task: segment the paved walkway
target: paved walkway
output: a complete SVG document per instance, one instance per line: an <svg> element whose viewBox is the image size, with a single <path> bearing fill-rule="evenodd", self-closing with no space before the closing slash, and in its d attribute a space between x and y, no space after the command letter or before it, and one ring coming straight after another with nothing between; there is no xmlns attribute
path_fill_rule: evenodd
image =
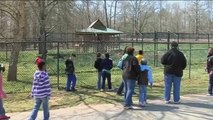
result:
<svg viewBox="0 0 213 120"><path fill-rule="evenodd" d="M180 104L165 104L164 101L158 100L150 100L148 106L143 108L140 108L135 106L133 110L124 110L121 104L113 104L91 105L84 105L82 104L74 107L68 108L64 108L50 111L50 120L188 120L213 120L213 96L199 95L190 95L192 96L187 96L181 97L182 99L182 103ZM29 112L13 113L9 113L7 114L11 116L11 120L27 120L28 117L30 113L30 110ZM38 119L36 120L42 120L43 115L41 110L38 115Z"/></svg>

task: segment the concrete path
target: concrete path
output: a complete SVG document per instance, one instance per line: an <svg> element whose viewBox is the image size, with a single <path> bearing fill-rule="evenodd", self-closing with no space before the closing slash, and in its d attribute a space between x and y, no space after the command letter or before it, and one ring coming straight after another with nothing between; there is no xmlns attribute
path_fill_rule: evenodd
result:
<svg viewBox="0 0 213 120"><path fill-rule="evenodd" d="M199 95L189 95L191 96L187 96L181 97L183 103L179 104L165 104L164 101L160 100L150 100L148 105L147 106L142 108L135 106L134 105L134 110L124 110L121 104L112 104L90 105L84 105L82 104L74 107L68 108L64 108L50 111L50 120L213 120L213 96ZM29 112L13 113L8 113L9 116L11 116L11 120L27 120L28 117L30 113L30 110ZM42 120L43 114L42 116L43 111L39 111L38 118L37 120Z"/></svg>

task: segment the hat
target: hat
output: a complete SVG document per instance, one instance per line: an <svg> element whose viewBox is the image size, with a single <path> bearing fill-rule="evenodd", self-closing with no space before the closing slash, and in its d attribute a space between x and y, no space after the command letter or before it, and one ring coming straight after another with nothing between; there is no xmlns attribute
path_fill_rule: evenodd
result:
<svg viewBox="0 0 213 120"><path fill-rule="evenodd" d="M142 59L141 62L142 65L147 65L147 60L146 59Z"/></svg>
<svg viewBox="0 0 213 120"><path fill-rule="evenodd" d="M172 49L173 48L177 48L178 47L178 43L176 41L172 41L171 44Z"/></svg>
<svg viewBox="0 0 213 120"><path fill-rule="evenodd" d="M39 55L36 60L36 63L37 65L44 61Z"/></svg>

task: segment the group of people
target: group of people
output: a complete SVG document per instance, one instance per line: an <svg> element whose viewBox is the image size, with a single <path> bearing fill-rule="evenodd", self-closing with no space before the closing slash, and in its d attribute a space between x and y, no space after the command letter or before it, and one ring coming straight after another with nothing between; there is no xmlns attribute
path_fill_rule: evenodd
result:
<svg viewBox="0 0 213 120"><path fill-rule="evenodd" d="M101 53L97 53L97 58L94 64L94 66L97 70L98 71L97 74L98 72L97 88L98 89L101 91L104 91L105 89L105 82L107 78L108 87L109 92L110 91L112 90L111 75L111 70L113 67L113 62L111 58L110 57L109 53L105 53L105 57L106 58L102 59Z"/></svg>
<svg viewBox="0 0 213 120"><path fill-rule="evenodd" d="M147 87L149 82L151 87L153 84L152 71L147 65L147 61L148 60L144 59L143 52L144 51L140 50L138 55L134 56L134 48L132 47L126 47L123 55L119 61L117 66L122 70L122 82L117 92L117 94L121 95L124 88L124 107L127 109L132 109L132 103L133 105L132 96L134 94L134 90L136 85L136 80L139 86L139 105L142 107L146 105L147 103Z"/></svg>
<svg viewBox="0 0 213 120"><path fill-rule="evenodd" d="M127 109L132 109L132 103L133 105L132 96L133 96L135 87L137 82L139 86L139 106L144 107L147 103L147 88L148 82L152 88L153 83L152 72L152 71L147 65L147 61L148 60L144 59L143 52L144 51L140 50L138 55L134 56L134 48L132 47L126 47L123 55L119 61L117 66L121 69L122 69L122 82L117 92L117 94L121 94L122 93L123 85L124 87L124 107ZM162 65L164 65L164 75L165 91L164 96L166 104L171 103L170 96L172 86L173 84L173 95L174 99L173 99L176 104L180 103L180 88L181 78L183 75L183 70L185 69L186 65L186 59L183 53L179 51L177 42L172 42L171 45L171 49L162 56L161 61ZM212 59L213 61L213 56Z"/></svg>
<svg viewBox="0 0 213 120"><path fill-rule="evenodd" d="M147 104L147 90L148 82L152 86L153 84L152 71L147 65L147 60L144 58L142 49L140 50L138 55L134 56L135 49L132 47L126 47L123 55L119 61L117 66L122 70L122 81L120 86L116 94L122 94L122 90L124 93L124 107L127 109L132 109L133 102L132 97L137 82L139 86L139 105L142 107ZM164 96L166 104L171 103L171 99L170 95L172 86L173 84L173 97L174 103L180 103L180 90L181 78L183 75L183 71L186 66L186 59L183 53L179 51L177 42L171 42L171 49L162 56L161 61L162 65L164 65L164 75L165 91ZM40 56L36 60L36 64L38 69L35 71L34 76L32 87L32 96L35 100L35 104L31 114L28 120L35 120L37 116L38 111L42 103L44 115L44 120L49 120L49 105L48 105L51 94L51 88L50 83L49 76L46 70L46 63ZM107 78L108 84L108 89L110 90L112 89L111 80L111 70L113 66L112 58L111 60L109 53L106 53L104 59L101 58L101 53L97 53L97 58L94 65L98 72L98 76L97 87L100 91L105 91L105 81ZM67 76L67 80L66 91L76 91L75 87L76 83L75 69L73 61L76 56L75 54L72 54L70 58L65 61L66 68L65 69ZM213 48L210 48L208 53L207 60L207 65L206 69L209 75L209 85L208 92L211 96L213 92ZM3 98L6 98L6 94L4 93L3 88L2 72L0 72L0 119L8 119L11 117L6 116L2 101Z"/></svg>
<svg viewBox="0 0 213 120"><path fill-rule="evenodd" d="M143 54L143 50L139 50L138 54L135 57L134 54L135 49L132 47L125 47L124 52L117 65L117 67L121 69L122 71L122 81L117 91L117 94L120 95L124 92L124 107L127 109L132 109L132 103L133 105L132 97L135 92L136 81L139 87L139 106L144 107L147 103L147 87L148 85L153 86L153 82L152 71L150 67L146 64L148 63ZM171 103L170 96L172 86L173 84L173 99L176 104L180 103L180 90L181 78L183 75L183 71L186 67L186 59L184 55L178 48L178 43L174 41L174 42L171 43L171 49L164 54L161 59L161 64L164 65L164 75L165 91L164 95L165 101L166 104ZM111 77L110 70L112 67L112 60L108 58L108 53L105 54L105 59L102 59L100 53L98 53L97 56L94 66L97 70L98 71L98 75L97 88L103 91L105 87L105 85L106 73L108 76L108 86L110 90L111 88ZM212 54L212 65L213 63L213 52ZM110 61L111 62L106 62L106 61Z"/></svg>

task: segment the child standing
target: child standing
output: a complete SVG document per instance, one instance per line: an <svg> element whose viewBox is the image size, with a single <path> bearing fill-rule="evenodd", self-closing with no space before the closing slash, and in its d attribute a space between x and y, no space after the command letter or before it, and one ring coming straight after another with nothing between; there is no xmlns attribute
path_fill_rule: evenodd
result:
<svg viewBox="0 0 213 120"><path fill-rule="evenodd" d="M138 55L136 55L136 59L137 58L139 64L140 64L142 59L144 58L143 54L143 50L139 50Z"/></svg>
<svg viewBox="0 0 213 120"><path fill-rule="evenodd" d="M97 70L98 72L98 76L97 87L100 91L101 87L101 80L102 76L101 78L102 74L102 68L101 64L103 59L101 57L101 53L97 53L97 56L94 66Z"/></svg>
<svg viewBox="0 0 213 120"><path fill-rule="evenodd" d="M73 61L76 56L75 54L72 54L70 58L69 58L65 61L66 69L65 69L67 76L66 91L76 91L76 87L75 89L76 84L76 80L75 71L74 62ZM71 83L72 84L72 88L71 85ZM71 87L71 90L70 88Z"/></svg>
<svg viewBox="0 0 213 120"><path fill-rule="evenodd" d="M147 86L149 82L151 87L152 87L153 83L152 70L147 66L147 62L144 58L143 60L142 58L140 68L141 72L138 79L139 89L139 106L143 107L143 105L144 107L146 103L147 105Z"/></svg>
<svg viewBox="0 0 213 120"><path fill-rule="evenodd" d="M51 88L48 73L46 71L46 66L44 61L42 61L37 63L38 70L34 73L34 77L32 89L32 96L35 100L35 104L33 110L29 119L30 120L35 120L37 116L38 111L41 105L42 104L44 116L44 120L49 120L49 107L48 103L51 93Z"/></svg>
<svg viewBox="0 0 213 120"><path fill-rule="evenodd" d="M103 77L102 82L102 86L101 90L102 92L105 88L105 81L107 77L108 85L108 89L111 90L112 90L111 81L111 71L109 70L111 70L113 66L113 62L112 61L109 57L109 53L106 53L105 56L105 58L102 62L102 79Z"/></svg>
<svg viewBox="0 0 213 120"><path fill-rule="evenodd" d="M5 110L3 106L3 99L7 97L3 89L3 81L2 72L5 70L0 70L0 120L7 119L11 118L10 117L5 115ZM2 65L0 65L1 69L2 67Z"/></svg>

